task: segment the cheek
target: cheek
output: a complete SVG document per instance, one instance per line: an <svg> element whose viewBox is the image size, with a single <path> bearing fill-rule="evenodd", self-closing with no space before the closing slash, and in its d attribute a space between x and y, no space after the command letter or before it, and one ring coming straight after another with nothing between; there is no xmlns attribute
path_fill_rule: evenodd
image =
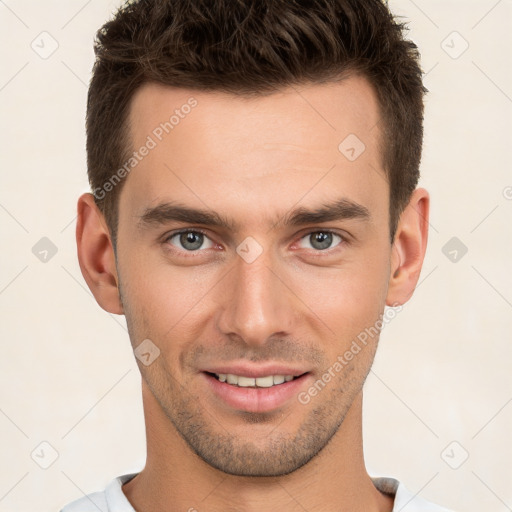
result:
<svg viewBox="0 0 512 512"><path fill-rule="evenodd" d="M337 322L349 322L366 316L370 318L380 311L384 305L387 293L388 279L388 263L385 258L361 258L357 257L345 262L337 268L327 269L310 269L297 274L293 279L300 284L299 288L308 304L316 311Z"/></svg>
<svg viewBox="0 0 512 512"><path fill-rule="evenodd" d="M164 354L178 353L192 339L197 339L206 319L204 312L205 305L211 300L211 294L216 282L213 275L193 271L189 268L171 267L169 263L133 257L127 258L120 274L127 321L134 345L147 337L155 342Z"/></svg>
<svg viewBox="0 0 512 512"><path fill-rule="evenodd" d="M208 281L189 268L173 266L160 257L155 257L152 250L148 248L146 258L135 254L125 256L125 262L122 266L122 272L123 281L129 282L126 289L131 302L135 305L145 306L146 313L155 321L165 323L170 327L180 318L186 315L194 306L200 296L204 295L210 287Z"/></svg>

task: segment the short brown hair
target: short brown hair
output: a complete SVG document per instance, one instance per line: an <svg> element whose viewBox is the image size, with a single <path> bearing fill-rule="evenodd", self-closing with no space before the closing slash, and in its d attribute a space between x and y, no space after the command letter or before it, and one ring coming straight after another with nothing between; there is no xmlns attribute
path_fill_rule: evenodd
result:
<svg viewBox="0 0 512 512"><path fill-rule="evenodd" d="M417 46L404 38L405 23L398 23L382 0L141 0L128 2L97 33L95 43L96 58L87 100L87 159L89 180L93 191L102 190L102 195L95 193L96 203L105 216L115 247L118 213L118 197L124 181L106 191L103 186L132 154L128 120L131 99L138 88L146 82L206 91L221 91L239 95L254 96L268 94L290 85L335 81L349 73L361 73L372 85L379 101L382 133L381 144L382 163L390 186L390 234L393 242L398 220L418 182L423 136L423 96L425 91Z"/></svg>

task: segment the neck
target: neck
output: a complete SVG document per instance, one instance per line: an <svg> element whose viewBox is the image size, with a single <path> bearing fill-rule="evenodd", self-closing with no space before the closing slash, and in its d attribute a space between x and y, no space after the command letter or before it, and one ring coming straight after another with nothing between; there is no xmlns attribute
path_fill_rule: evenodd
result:
<svg viewBox="0 0 512 512"><path fill-rule="evenodd" d="M364 467L362 443L362 392L354 401L341 426L325 448L306 464L290 474L276 477L250 477L229 475L211 466L196 455L178 433L166 416L150 391L143 382L143 398L147 436L147 459L145 468L133 479L123 486L123 491L136 510L143 512L151 510L214 512L233 510L248 512L269 512L277 510L284 512L306 510L310 512L331 511L342 512L354 511L390 512L393 506L393 499L380 493L374 486Z"/></svg>

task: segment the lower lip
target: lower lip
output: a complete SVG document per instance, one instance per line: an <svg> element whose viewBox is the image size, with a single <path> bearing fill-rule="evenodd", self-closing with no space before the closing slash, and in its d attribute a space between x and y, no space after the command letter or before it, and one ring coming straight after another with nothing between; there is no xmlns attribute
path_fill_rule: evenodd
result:
<svg viewBox="0 0 512 512"><path fill-rule="evenodd" d="M266 388L241 387L222 382L206 372L201 372L207 383L215 394L231 407L235 409L250 412L268 412L283 406L292 398L298 395L300 390L309 379L309 373L304 374L296 379Z"/></svg>

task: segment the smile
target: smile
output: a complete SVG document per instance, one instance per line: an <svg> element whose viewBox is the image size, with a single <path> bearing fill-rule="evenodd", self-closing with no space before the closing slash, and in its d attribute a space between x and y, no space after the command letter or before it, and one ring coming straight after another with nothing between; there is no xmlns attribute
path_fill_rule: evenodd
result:
<svg viewBox="0 0 512 512"><path fill-rule="evenodd" d="M282 384L297 378L292 375L270 375L256 378L236 375L232 374L220 374L214 373L215 377L221 382L226 382L229 384L241 387L261 387L266 388Z"/></svg>
<svg viewBox="0 0 512 512"><path fill-rule="evenodd" d="M199 374L203 376L206 388L215 398L234 410L259 413L269 412L297 402L294 398L307 387L313 378L309 372L294 376L289 374L274 374L251 377L226 373L226 374L204 371Z"/></svg>

